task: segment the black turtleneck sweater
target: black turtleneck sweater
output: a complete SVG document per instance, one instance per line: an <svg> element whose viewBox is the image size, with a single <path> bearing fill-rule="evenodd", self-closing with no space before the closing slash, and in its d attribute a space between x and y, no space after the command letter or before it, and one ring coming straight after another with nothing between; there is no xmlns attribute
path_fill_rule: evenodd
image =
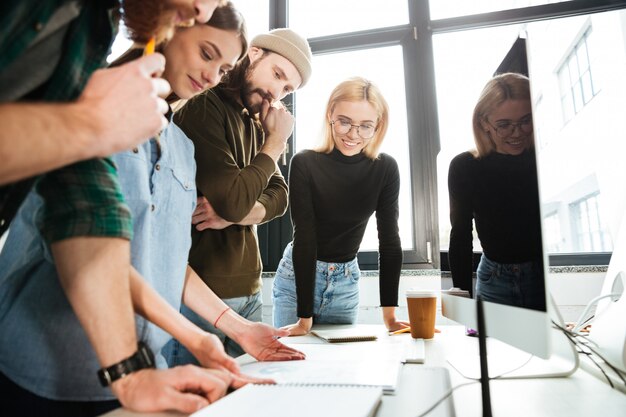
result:
<svg viewBox="0 0 626 417"><path fill-rule="evenodd" d="M455 157L450 164L448 180L451 227L449 253L449 261L454 286L472 292L472 219L475 220L477 232L484 253L490 260L500 263L521 263L542 258L540 213L535 155L533 151L527 151L518 156L501 154L494 152L482 158L476 158L469 152L465 152Z"/></svg>
<svg viewBox="0 0 626 417"><path fill-rule="evenodd" d="M381 306L397 306L399 278L402 264L402 251L398 226L398 201L400 181L397 163L391 156L382 153L377 160L371 160L363 154L347 157L335 149L329 154L308 150L300 152L292 158L289 176L289 196L291 216L294 230L293 243L293 258L298 306L297 311L298 317L312 317L316 261L344 263L354 259L358 252L369 218L376 213L379 242L379 283Z"/></svg>

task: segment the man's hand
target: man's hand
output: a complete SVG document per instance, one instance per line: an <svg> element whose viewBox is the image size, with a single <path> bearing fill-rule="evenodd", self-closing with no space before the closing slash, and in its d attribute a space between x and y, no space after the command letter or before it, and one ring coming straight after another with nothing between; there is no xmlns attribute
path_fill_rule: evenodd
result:
<svg viewBox="0 0 626 417"><path fill-rule="evenodd" d="M85 145L86 151L90 153L89 157L98 156L104 157L133 147L145 141L156 134L168 124L164 115L169 107L163 98L170 92L170 85L166 80L157 77L164 71L165 58L159 53L143 57L122 66L95 71L75 105L84 110L83 118L89 118L85 123L91 123L94 129L93 135Z"/></svg>
<svg viewBox="0 0 626 417"><path fill-rule="evenodd" d="M256 359L260 361L276 361L299 360L305 359L305 354L283 344L276 338L281 337L288 336L290 333L284 330L276 329L266 324L257 322L250 322L249 326L236 341L244 350Z"/></svg>
<svg viewBox="0 0 626 417"><path fill-rule="evenodd" d="M124 407L136 412L155 412L169 410L176 410L188 414L193 412L214 402L225 395L227 388L233 383L232 376L229 372L218 370L209 370L190 365L163 370L147 369L134 372L113 383L111 387L120 402ZM236 388L245 384L238 380Z"/></svg>
<svg viewBox="0 0 626 417"><path fill-rule="evenodd" d="M295 120L293 116L284 106L280 101L271 106L268 100L264 100L260 116L262 125L265 132L265 142L260 151L270 156L274 161L278 161L279 157L285 149L287 141L293 130Z"/></svg>
<svg viewBox="0 0 626 417"><path fill-rule="evenodd" d="M281 327L281 330L285 330L289 332L289 336L296 336L305 335L309 333L312 327L312 318L299 318L297 323Z"/></svg>
<svg viewBox="0 0 626 417"><path fill-rule="evenodd" d="M220 217L215 211L212 206L204 196L202 196L197 198L197 205L192 217L192 224L196 225L196 230L201 231L208 229L221 230L233 224L232 222L229 222Z"/></svg>

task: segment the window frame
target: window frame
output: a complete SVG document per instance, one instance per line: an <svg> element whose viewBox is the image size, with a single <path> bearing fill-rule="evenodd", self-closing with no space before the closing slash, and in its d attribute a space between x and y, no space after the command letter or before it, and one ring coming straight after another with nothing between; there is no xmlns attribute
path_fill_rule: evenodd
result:
<svg viewBox="0 0 626 417"><path fill-rule="evenodd" d="M405 25L311 38L309 42L314 54L344 51L394 45L401 45L403 49L407 108L412 110L407 117L412 186L414 250L404 252L403 269L430 268L448 270L447 251L431 250L439 247L439 227L436 159L440 149L432 38L434 34L512 24L516 24L618 10L626 8L626 0L580 0L540 5L458 17L430 20L429 0L408 0L409 23ZM259 238L265 271L275 271L285 246L291 239L292 232L289 214L259 227ZM550 265L608 265L611 253L578 253L549 255ZM288 0L270 0L270 17L269 28L288 27ZM372 252L359 253L359 263L363 269L377 269L377 252ZM279 168L287 178L287 168L291 156L290 152L286 165ZM288 143L289 149L294 149L293 142L298 133L294 132ZM297 118L297 102L293 102L294 113Z"/></svg>

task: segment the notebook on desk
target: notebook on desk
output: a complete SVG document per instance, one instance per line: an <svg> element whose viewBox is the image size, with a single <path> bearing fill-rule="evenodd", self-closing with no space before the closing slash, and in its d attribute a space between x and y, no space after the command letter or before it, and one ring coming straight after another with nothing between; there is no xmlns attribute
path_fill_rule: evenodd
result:
<svg viewBox="0 0 626 417"><path fill-rule="evenodd" d="M258 385L250 384L241 388L190 416L191 417L322 417L373 417L381 402L382 392L380 387L330 384L292 384Z"/></svg>
<svg viewBox="0 0 626 417"><path fill-rule="evenodd" d="M372 332L365 332L362 328L354 327L356 328L325 330L312 330L311 334L330 343L345 343L349 342L372 341L377 340L377 335Z"/></svg>
<svg viewBox="0 0 626 417"><path fill-rule="evenodd" d="M390 394L396 391L401 364L399 360L387 360L374 358L368 361L348 360L343 362L307 359L302 361L268 362L255 362L241 366L241 373L260 378L270 378L279 383L290 383L317 384L321 385L332 384L373 386L382 388L385 394Z"/></svg>

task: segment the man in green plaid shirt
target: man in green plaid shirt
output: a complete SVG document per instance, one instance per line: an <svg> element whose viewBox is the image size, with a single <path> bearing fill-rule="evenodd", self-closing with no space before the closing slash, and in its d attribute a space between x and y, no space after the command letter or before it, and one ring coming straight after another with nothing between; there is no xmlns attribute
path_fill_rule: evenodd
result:
<svg viewBox="0 0 626 417"><path fill-rule="evenodd" d="M129 286L131 218L118 184L115 165L105 156L130 148L152 136L165 126L167 105L158 96L169 92L169 84L151 75L163 71L165 59L160 55L152 55L118 68L95 71L106 64L105 59L116 33L121 6L127 26L138 40L144 40L185 20L207 21L219 0L11 0L0 3L0 121L0 140L0 237L6 230L25 197L34 186L45 201L45 212L41 221L41 232L50 245L63 290L87 334L103 367L109 367L133 355L138 348ZM189 413L206 404L206 397L181 393L185 391L208 393L226 382L216 381L193 367L166 371L145 369L131 374L109 385L122 405L140 411L175 409ZM47 415L97 414L117 404L103 404L104 409L88 408L93 405L51 401L22 389L0 373L0 387L5 394L23 396L26 410L9 410L11 415L27 414L26 406L43 409ZM16 351L30 346L16 346Z"/></svg>

